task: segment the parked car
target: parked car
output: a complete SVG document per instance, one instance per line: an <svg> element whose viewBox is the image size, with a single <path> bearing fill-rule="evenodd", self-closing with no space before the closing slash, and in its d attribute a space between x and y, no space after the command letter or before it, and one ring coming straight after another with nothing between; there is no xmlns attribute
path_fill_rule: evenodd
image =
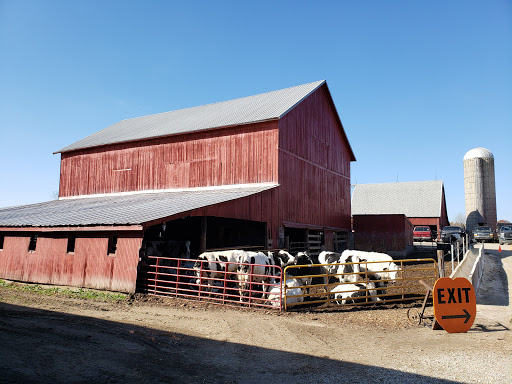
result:
<svg viewBox="0 0 512 384"><path fill-rule="evenodd" d="M417 226L413 228L413 241L431 241L432 239L432 232L429 226Z"/></svg>
<svg viewBox="0 0 512 384"><path fill-rule="evenodd" d="M450 243L452 239L457 240L465 236L465 231L461 227L455 226L446 226L441 230L440 235L440 241L444 243Z"/></svg>
<svg viewBox="0 0 512 384"><path fill-rule="evenodd" d="M512 244L512 225L508 226L503 226L499 229L498 240L500 245L505 244Z"/></svg>
<svg viewBox="0 0 512 384"><path fill-rule="evenodd" d="M495 240L495 235L490 227L486 226L482 226L480 227L476 227L473 231L473 240L478 241L487 242L485 241L492 242Z"/></svg>

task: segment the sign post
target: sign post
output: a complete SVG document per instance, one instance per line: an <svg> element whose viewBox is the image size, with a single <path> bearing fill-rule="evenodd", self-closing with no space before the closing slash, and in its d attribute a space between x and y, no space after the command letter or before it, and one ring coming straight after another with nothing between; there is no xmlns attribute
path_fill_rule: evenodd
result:
<svg viewBox="0 0 512 384"><path fill-rule="evenodd" d="M433 296L434 306L434 315L436 320L443 329L450 333L456 333L467 332L471 327L475 319L476 313L476 296L472 284L467 279L460 277L453 279L448 277L444 277L437 280L434 286Z"/></svg>

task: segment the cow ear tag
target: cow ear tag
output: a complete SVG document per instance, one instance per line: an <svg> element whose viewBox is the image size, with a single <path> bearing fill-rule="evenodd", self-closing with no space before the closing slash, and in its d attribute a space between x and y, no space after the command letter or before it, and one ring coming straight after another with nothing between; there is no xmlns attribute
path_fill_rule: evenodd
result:
<svg viewBox="0 0 512 384"><path fill-rule="evenodd" d="M434 306L434 313L436 321L449 333L460 333L467 332L471 327L474 322L476 315L476 298L474 289L470 281L465 278L459 277L452 279L448 277L444 277L437 280L434 286L433 296Z"/></svg>

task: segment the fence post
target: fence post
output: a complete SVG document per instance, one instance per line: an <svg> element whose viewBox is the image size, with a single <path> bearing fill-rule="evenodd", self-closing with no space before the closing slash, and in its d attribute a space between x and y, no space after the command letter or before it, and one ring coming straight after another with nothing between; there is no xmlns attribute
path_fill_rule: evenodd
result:
<svg viewBox="0 0 512 384"><path fill-rule="evenodd" d="M178 295L178 291L180 288L179 284L180 276L180 268L181 266L180 261L182 260L178 259L177 261L176 278L175 293L175 297L179 296Z"/></svg>
<svg viewBox="0 0 512 384"><path fill-rule="evenodd" d="M452 242L451 243L451 261L452 273L454 269L454 246Z"/></svg>
<svg viewBox="0 0 512 384"><path fill-rule="evenodd" d="M444 251L442 250L437 250L438 266L439 277L445 277L444 257Z"/></svg>
<svg viewBox="0 0 512 384"><path fill-rule="evenodd" d="M154 289L156 295L157 289L157 284L159 268L159 264L160 258L157 257L156 261L155 270L155 278Z"/></svg>

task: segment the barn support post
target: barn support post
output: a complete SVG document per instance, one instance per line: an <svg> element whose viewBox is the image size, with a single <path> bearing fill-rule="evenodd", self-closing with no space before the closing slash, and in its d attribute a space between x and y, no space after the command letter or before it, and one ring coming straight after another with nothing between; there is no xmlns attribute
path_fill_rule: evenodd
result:
<svg viewBox="0 0 512 384"><path fill-rule="evenodd" d="M203 216L202 218L201 216L201 230L200 237L199 252L202 253L206 251L206 246L207 226L207 216Z"/></svg>

